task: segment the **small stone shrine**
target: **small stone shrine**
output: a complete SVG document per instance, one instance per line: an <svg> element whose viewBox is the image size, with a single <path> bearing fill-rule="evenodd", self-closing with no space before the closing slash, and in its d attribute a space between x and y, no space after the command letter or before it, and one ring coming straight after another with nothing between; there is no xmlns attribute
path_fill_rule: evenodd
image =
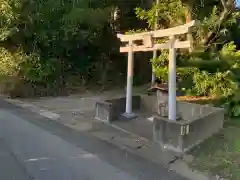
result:
<svg viewBox="0 0 240 180"><path fill-rule="evenodd" d="M156 84L152 86L152 87L147 90L148 93L152 93L155 92L157 97L156 101L157 109L157 114L160 116L164 117L168 117L168 88L168 84L165 83L163 84L156 83ZM180 120L181 118L177 107L177 120Z"/></svg>
<svg viewBox="0 0 240 180"><path fill-rule="evenodd" d="M157 99L156 100L157 110L157 114L160 116L167 117L168 115L168 85L166 84L156 84L151 87L151 88L146 91L151 92L156 92Z"/></svg>

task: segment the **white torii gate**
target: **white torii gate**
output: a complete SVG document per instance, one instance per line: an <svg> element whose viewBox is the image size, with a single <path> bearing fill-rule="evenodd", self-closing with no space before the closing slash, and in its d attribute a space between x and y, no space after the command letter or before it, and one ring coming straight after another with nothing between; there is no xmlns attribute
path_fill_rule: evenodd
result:
<svg viewBox="0 0 240 180"><path fill-rule="evenodd" d="M116 36L123 42L128 42L128 46L120 47L120 52L123 53L128 52L128 62L127 79L126 102L126 110L124 114L125 117L130 118L136 117L135 116L132 111L132 96L133 76L133 72L134 60L133 53L142 51L143 52L148 51L152 51L160 49L169 49L169 69L168 86L169 92L168 103L169 101L168 110L168 118L171 120L176 120L176 49L181 48L190 48L192 42L186 41L178 41L175 36L185 34L189 32L191 27L195 26L197 22L196 21L192 21L184 25L179 26L172 28L159 30L133 34L129 35L125 35L119 34ZM163 44L154 44L154 38L162 38L164 37L169 37L169 41ZM143 45L137 45L133 43L137 40L143 40Z"/></svg>

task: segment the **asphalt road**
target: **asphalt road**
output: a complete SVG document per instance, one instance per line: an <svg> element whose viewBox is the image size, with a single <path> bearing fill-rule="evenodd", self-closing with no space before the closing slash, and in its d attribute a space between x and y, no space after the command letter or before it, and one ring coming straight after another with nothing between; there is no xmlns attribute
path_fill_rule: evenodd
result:
<svg viewBox="0 0 240 180"><path fill-rule="evenodd" d="M0 180L26 180L30 179L39 180L187 180L164 167L152 163L133 154L128 153L106 142L62 126L55 122L47 120L36 114L14 106L0 99Z"/></svg>

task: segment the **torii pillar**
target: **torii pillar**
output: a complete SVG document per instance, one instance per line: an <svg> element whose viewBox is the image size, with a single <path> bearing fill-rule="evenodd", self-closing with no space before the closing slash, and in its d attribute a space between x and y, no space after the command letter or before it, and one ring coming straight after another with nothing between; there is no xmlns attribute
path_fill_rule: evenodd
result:
<svg viewBox="0 0 240 180"><path fill-rule="evenodd" d="M133 119L137 117L132 111L132 101L133 83L134 65L134 60L133 45L133 41L129 41L129 46L128 59L127 76L127 80L126 97L126 106L125 113L122 115L127 119Z"/></svg>

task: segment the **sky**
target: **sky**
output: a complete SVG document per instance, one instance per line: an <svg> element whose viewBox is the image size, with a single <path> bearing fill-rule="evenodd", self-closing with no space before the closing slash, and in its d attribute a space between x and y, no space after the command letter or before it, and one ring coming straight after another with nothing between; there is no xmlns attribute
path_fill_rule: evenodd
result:
<svg viewBox="0 0 240 180"><path fill-rule="evenodd" d="M240 7L240 0L236 0L237 4L237 7Z"/></svg>

